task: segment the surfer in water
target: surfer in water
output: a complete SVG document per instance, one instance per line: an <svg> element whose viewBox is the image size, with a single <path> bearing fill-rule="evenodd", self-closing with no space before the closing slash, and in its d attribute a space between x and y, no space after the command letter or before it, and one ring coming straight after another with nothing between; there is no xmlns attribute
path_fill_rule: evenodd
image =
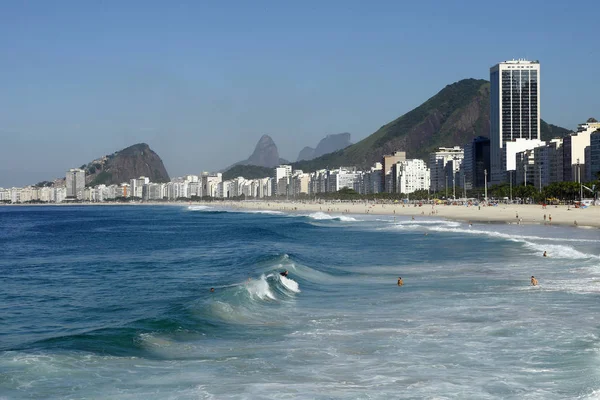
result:
<svg viewBox="0 0 600 400"><path fill-rule="evenodd" d="M545 251L544 250L543 257L547 257L547 252Z"/></svg>
<svg viewBox="0 0 600 400"><path fill-rule="evenodd" d="M281 276L286 277L288 276L288 271L286 270L282 272L280 272L280 274Z"/></svg>
<svg viewBox="0 0 600 400"><path fill-rule="evenodd" d="M397 285L399 286L403 286L403 281L401 277L398 277Z"/></svg>
<svg viewBox="0 0 600 400"><path fill-rule="evenodd" d="M531 285L533 286L537 286L538 284L538 280L533 276L531 276Z"/></svg>

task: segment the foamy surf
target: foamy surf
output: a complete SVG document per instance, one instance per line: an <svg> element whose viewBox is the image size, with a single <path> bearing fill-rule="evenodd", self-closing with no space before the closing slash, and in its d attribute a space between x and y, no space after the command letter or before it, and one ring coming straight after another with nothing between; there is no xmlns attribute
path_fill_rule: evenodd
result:
<svg viewBox="0 0 600 400"><path fill-rule="evenodd" d="M276 215L285 215L285 213L280 211L270 210L235 210L237 211L252 214L257 214Z"/></svg>
<svg viewBox="0 0 600 400"><path fill-rule="evenodd" d="M553 242L557 241L566 242L581 242L583 243L594 242L594 240L585 239L559 238L546 238L537 236L533 236L509 234L500 232L475 229L467 229L455 227L441 226L429 227L430 230L438 232L455 233L481 236L481 235L510 241L520 243L542 256L544 251L547 251L549 257L554 258L581 259L600 259L600 256L581 252L568 245L561 245L535 242L536 240L541 242L546 241Z"/></svg>
<svg viewBox="0 0 600 400"><path fill-rule="evenodd" d="M272 292L267 281L265 276L263 275L258 279L254 280L250 279L243 285L251 297L262 300L275 300L276 298Z"/></svg>
<svg viewBox="0 0 600 400"><path fill-rule="evenodd" d="M191 205L187 207L188 210L193 211L205 211L214 210L214 208L209 206L201 205Z"/></svg>
<svg viewBox="0 0 600 400"><path fill-rule="evenodd" d="M337 220L345 222L357 222L361 220L359 220L353 217L342 215L337 216L328 214L323 212L316 212L305 216L307 216L312 219L317 220Z"/></svg>
<svg viewBox="0 0 600 400"><path fill-rule="evenodd" d="M283 286L288 290L295 293L299 293L300 292L298 283L292 279L288 278L284 276L280 275L280 280Z"/></svg>

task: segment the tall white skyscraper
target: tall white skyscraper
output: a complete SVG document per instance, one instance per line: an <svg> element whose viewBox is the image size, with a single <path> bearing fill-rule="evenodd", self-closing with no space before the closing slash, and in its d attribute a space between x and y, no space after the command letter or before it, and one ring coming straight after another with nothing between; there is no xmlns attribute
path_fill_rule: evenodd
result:
<svg viewBox="0 0 600 400"><path fill-rule="evenodd" d="M66 186L67 192L66 194L67 198L70 198L82 200L83 198L83 192L85 188L85 171L81 169L70 169L66 174Z"/></svg>
<svg viewBox="0 0 600 400"><path fill-rule="evenodd" d="M514 162L514 156L513 151L521 151L530 146L536 147L540 140L540 63L536 61L529 61L520 59L502 62L490 68L491 89L490 94L490 150L491 178L492 182L501 182L506 181L506 173ZM511 145L507 151L506 143L518 141L518 146Z"/></svg>

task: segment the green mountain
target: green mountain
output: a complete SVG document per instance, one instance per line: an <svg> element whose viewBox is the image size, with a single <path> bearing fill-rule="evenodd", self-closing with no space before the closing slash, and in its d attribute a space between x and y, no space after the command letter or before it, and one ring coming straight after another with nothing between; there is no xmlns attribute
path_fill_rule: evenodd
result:
<svg viewBox="0 0 600 400"><path fill-rule="evenodd" d="M341 166L358 166L362 168L368 168L381 159L384 154L391 154L395 151L406 151L408 158L428 159L428 154L441 146L465 145L477 136L489 136L490 92L490 84L487 80L465 79L447 86L434 96L421 105L382 127L372 134L359 142L343 149L308 161L302 161L292 164L294 169L301 169L305 171L312 171L323 168L335 168ZM565 135L569 131L542 121L540 126L542 139Z"/></svg>
<svg viewBox="0 0 600 400"><path fill-rule="evenodd" d="M104 156L80 167L86 171L86 186L92 186L103 184L119 184L123 182L129 182L130 179L142 176L149 177L151 182L158 183L171 181L160 157L145 143L139 143L121 150L109 155Z"/></svg>
<svg viewBox="0 0 600 400"><path fill-rule="evenodd" d="M270 167L266 167L255 165L239 165L239 164L232 167L223 173L222 178L223 180L227 180L234 179L241 176L247 179L258 179L272 176L274 172L274 168Z"/></svg>
<svg viewBox="0 0 600 400"><path fill-rule="evenodd" d="M554 138L560 138L565 136L572 132L568 129L564 128L551 124L546 123L544 120L540 120L540 130L541 140L548 141Z"/></svg>

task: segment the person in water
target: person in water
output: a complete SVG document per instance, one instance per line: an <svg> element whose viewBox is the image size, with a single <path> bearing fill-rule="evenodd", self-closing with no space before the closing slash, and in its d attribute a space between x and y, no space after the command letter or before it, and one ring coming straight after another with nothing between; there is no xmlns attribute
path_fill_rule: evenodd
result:
<svg viewBox="0 0 600 400"><path fill-rule="evenodd" d="M533 286L537 286L538 284L538 280L533 276L531 276L531 285Z"/></svg>
<svg viewBox="0 0 600 400"><path fill-rule="evenodd" d="M288 276L288 272L286 269L284 272L280 272L280 275L286 277Z"/></svg>
<svg viewBox="0 0 600 400"><path fill-rule="evenodd" d="M543 257L547 257L547 252L545 251L544 250Z"/></svg>
<svg viewBox="0 0 600 400"><path fill-rule="evenodd" d="M403 281L401 277L398 277L397 285L399 286L403 286Z"/></svg>
<svg viewBox="0 0 600 400"><path fill-rule="evenodd" d="M214 288L210 288L210 291L211 293L216 291L215 290Z"/></svg>

